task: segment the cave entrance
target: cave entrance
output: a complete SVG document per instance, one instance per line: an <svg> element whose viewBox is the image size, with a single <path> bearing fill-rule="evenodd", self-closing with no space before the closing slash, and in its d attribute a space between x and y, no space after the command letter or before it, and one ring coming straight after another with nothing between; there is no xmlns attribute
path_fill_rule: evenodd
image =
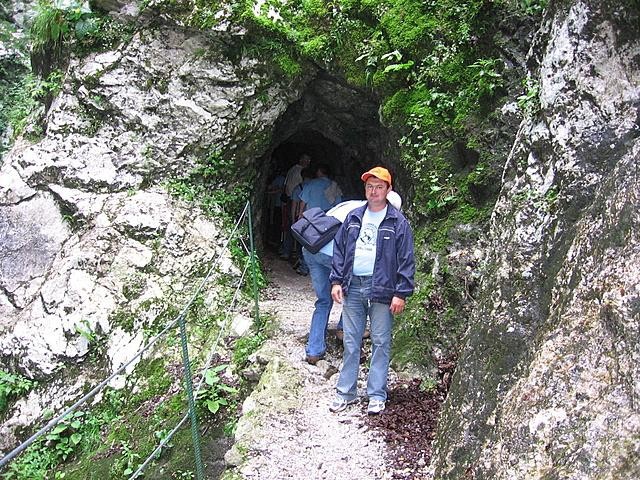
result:
<svg viewBox="0 0 640 480"><path fill-rule="evenodd" d="M256 229L261 245L276 249L281 236L280 206L275 194L269 194L269 186L277 175L285 175L289 168L297 163L301 155L305 153L311 157L312 166L325 163L330 169L330 177L337 182L343 193L343 199L354 199L363 198L363 190L360 175L366 170L376 165L384 165L394 173L395 167L393 160L397 158L389 132L379 121L379 102L366 91L356 89L325 73L321 74L310 82L298 101L290 105L275 126L271 144L258 162L260 169L255 201L258 206L256 210Z"/></svg>

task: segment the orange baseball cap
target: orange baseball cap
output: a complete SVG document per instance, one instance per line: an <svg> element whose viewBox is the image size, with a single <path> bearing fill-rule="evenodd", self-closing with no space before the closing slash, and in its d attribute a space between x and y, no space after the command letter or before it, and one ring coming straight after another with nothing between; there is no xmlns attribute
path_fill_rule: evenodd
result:
<svg viewBox="0 0 640 480"><path fill-rule="evenodd" d="M377 178L386 182L390 185L392 184L392 180L390 172L386 168L382 167L375 167L364 173L361 177L362 181L366 182L372 176Z"/></svg>

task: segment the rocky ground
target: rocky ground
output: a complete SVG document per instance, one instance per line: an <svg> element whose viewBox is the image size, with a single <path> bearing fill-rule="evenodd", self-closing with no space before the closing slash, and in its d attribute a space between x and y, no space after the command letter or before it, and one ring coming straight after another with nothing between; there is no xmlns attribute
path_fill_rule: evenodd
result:
<svg viewBox="0 0 640 480"><path fill-rule="evenodd" d="M243 479L346 479L429 479L430 445L440 404L444 397L444 389L439 387L430 392L421 391L419 381L400 381L394 371L390 372L390 393L386 411L378 416L367 416L366 411L366 364L362 365L359 386L361 402L338 414L329 413L328 408L333 396L341 359L341 344L336 340L334 331L342 307L334 306L329 324L329 346L326 359L313 366L304 361L304 345L314 301L310 278L297 275L287 262L268 256L265 261L271 283L261 303L262 312L273 312L279 324L277 331L258 355L257 361L267 366L258 386L243 405L243 414L236 433L236 443L227 460L238 465L236 471ZM370 346L367 340L366 349L368 354Z"/></svg>

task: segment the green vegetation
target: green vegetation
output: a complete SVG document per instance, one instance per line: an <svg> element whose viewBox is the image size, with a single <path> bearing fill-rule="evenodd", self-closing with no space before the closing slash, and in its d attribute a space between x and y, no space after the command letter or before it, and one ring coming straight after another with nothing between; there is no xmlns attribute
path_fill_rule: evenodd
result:
<svg viewBox="0 0 640 480"><path fill-rule="evenodd" d="M36 6L36 13L30 24L29 39L34 57L42 56L54 62L56 68L51 72L47 66L40 71L42 76L31 73L27 65L3 61L0 65L0 136L10 131L10 142L26 131L32 140L38 140L42 133L39 119L34 114L41 113L42 106L48 107L52 100L60 91L65 74L60 70L66 62L62 59L71 50L80 55L115 47L120 43L128 40L134 32L134 25L122 23L103 13L91 11L88 2L79 1L39 0ZM14 46L27 56L27 47L20 41L16 42L11 33L15 28L0 19L0 41ZM6 146L0 145L0 155ZM27 124L32 126L26 130Z"/></svg>
<svg viewBox="0 0 640 480"><path fill-rule="evenodd" d="M188 201L197 203L205 214L214 217L221 216L228 226L233 225L242 211L248 199L255 176L255 172L253 170L240 174L234 161L216 150L212 151L199 157L197 165L183 177L169 182L167 187L171 193Z"/></svg>
<svg viewBox="0 0 640 480"><path fill-rule="evenodd" d="M92 11L89 2L78 0L65 1L49 0L39 0L36 7L36 14L31 24L30 35L32 46L35 51L40 53L53 52L58 52L65 48L72 48L78 53L82 53L109 48L114 48L117 44L130 38L134 26L121 23L106 15Z"/></svg>
<svg viewBox="0 0 640 480"><path fill-rule="evenodd" d="M455 351L456 343L467 324L464 320L467 316L462 301L466 293L465 285L459 276L443 267L441 274L442 278L437 281L431 273L418 272L416 276L416 292L408 304L405 313L401 316L394 331L393 358L394 363L401 366L427 363L434 347L445 353Z"/></svg>
<svg viewBox="0 0 640 480"><path fill-rule="evenodd" d="M261 347L268 337L267 333L260 331L259 332L244 336L237 339L233 348L233 363L236 369L242 369L247 365L249 356L255 352Z"/></svg>
<svg viewBox="0 0 640 480"><path fill-rule="evenodd" d="M100 403L87 410L76 411L33 444L3 472L2 478L6 480L70 479L77 480L93 479L98 480L123 478L133 473L175 426L187 411L187 402L181 386L182 380L180 363L164 358L141 361L125 390L106 390ZM218 374L224 367L214 367L207 372L205 387L198 399L201 406L200 424L202 428L220 430L213 435L223 435L223 427L217 427L231 417L230 425L235 423L236 388L222 382ZM191 439L188 427L182 429L164 446L162 451L146 471L151 478L187 478L193 463ZM220 408L226 406L227 412L220 417ZM205 410L216 414L202 415ZM209 437L203 439L205 448ZM177 477L171 472L182 472ZM169 460L172 466L165 467Z"/></svg>
<svg viewBox="0 0 640 480"><path fill-rule="evenodd" d="M522 12L527 15L537 16L541 14L548 4L548 0L516 0L516 7Z"/></svg>
<svg viewBox="0 0 640 480"><path fill-rule="evenodd" d="M105 354L107 341L107 336L101 332L99 325L96 325L93 329L88 320L83 319L74 325L75 332L87 341L89 353L89 358L93 361L103 359Z"/></svg>
<svg viewBox="0 0 640 480"><path fill-rule="evenodd" d="M0 417L3 416L9 405L9 403L27 394L31 389L35 387L36 382L28 379L18 374L11 373L4 370L0 370Z"/></svg>
<svg viewBox="0 0 640 480"><path fill-rule="evenodd" d="M319 66L357 88L371 92L380 102L383 123L398 140L394 151L385 153L398 157L406 185L411 184L407 209L416 233L416 251L430 253L418 259L418 271L428 272L435 255L443 265L455 239L471 243L488 220L497 191L499 172L508 152L496 144L497 135L487 135L487 131L496 131L494 113L507 92L514 93L520 72L507 71L502 49L495 45L496 26L503 18L538 17L546 6L547 0L341 0L330 2L307 0L300 2L266 1L256 10L255 2L246 0L230 3L202 0L179 3L167 0L153 6L194 27L204 29L216 27L221 20L217 14L222 4L230 5L230 20L243 26L247 33L243 40L243 53L269 59L266 63L275 67L274 73L288 80L300 76L312 65ZM429 286L411 299L407 315L399 320L399 335L421 340L425 347L411 356L416 360L425 359L431 345L440 344L439 337L445 335L458 336L467 316L461 304L466 301L464 272L454 272L445 276L419 278ZM214 212L235 204L236 212L249 190L236 182L236 178L253 179L252 175L243 175L233 161L221 162L225 155L214 154L204 160L186 177L172 184L171 189L186 198L199 201L206 211ZM534 114L539 107L538 86L529 79L518 102L524 114ZM424 310L432 298L444 298L446 307L436 313ZM465 239L453 232L462 224L468 226Z"/></svg>
<svg viewBox="0 0 640 480"><path fill-rule="evenodd" d="M80 431L83 424L82 420L85 414L83 411L75 411L68 419L64 420L51 430L45 437L48 442L53 446L56 456L65 461L82 440L83 435Z"/></svg>
<svg viewBox="0 0 640 480"><path fill-rule="evenodd" d="M229 405L229 397L233 397L238 391L236 388L226 383L220 375L221 372L227 369L230 365L222 364L212 368L207 369L205 373L205 386L200 391L197 400L201 407L205 407L210 413L215 414L221 407Z"/></svg>
<svg viewBox="0 0 640 480"><path fill-rule="evenodd" d="M89 409L75 412L33 445L11 464L2 478L23 480L30 479L60 478L77 480L122 478L133 473L175 426L187 412L187 403L182 384L182 366L176 329L164 341L161 357L142 360L128 379L126 388L118 391L108 389L103 395L102 401ZM215 364L205 372L201 391L197 397L200 427L213 433L203 438L203 448L216 448L215 438L224 435L231 435L236 423L238 404L246 393L246 387L241 389L234 385L229 364L222 361L219 354ZM237 279L224 277L216 289L216 298L200 295L196 297L186 317L194 374L208 353L227 314L224 307L229 305ZM188 428L183 428L167 443L145 472L152 478L189 478L193 463L191 437ZM173 303L151 302L144 307L157 314L151 324L143 327L148 334L155 334L178 315L178 308ZM3 381L0 386L9 402L32 387L28 381L3 372ZM132 298L137 298L144 285L136 275L122 286ZM239 352L245 359L266 338L263 331L256 335L260 342L252 337ZM84 321L77 328L78 332L93 343L95 335ZM121 322L130 322L132 331L136 318L123 312ZM218 349L224 353L224 348L219 345Z"/></svg>
<svg viewBox="0 0 640 480"><path fill-rule="evenodd" d="M485 0L433 0L426 2L415 0L376 1L361 0L285 2L271 1L262 3L259 12L252 1L246 0L232 3L231 19L247 28L244 51L271 59L285 77L296 77L310 62L319 64L357 87L371 89L380 97L385 122L399 134L402 164L416 184L414 203L417 223L438 221L459 209L468 218L471 211L479 214L475 221L484 221L483 199L473 197L482 187L480 180L490 184L489 174L482 180L472 164L461 170L453 161L457 150L466 149L478 152L486 172L495 173L488 142L482 135L482 126L504 93L503 63L492 44L495 19L501 8L530 14L544 7L545 1L523 0L504 0L500 2ZM238 205L238 197L245 198L246 187L237 185L224 185L229 181L228 172L235 168L232 162L219 163L225 157L214 153L208 157L186 178L174 183L171 190L188 198L197 198L207 211L214 205ZM198 0L180 4L166 0L153 5L167 14L174 15L196 27L205 29L218 25L221 2ZM213 187L206 191L197 182L208 179ZM214 175L223 182L211 181Z"/></svg>
<svg viewBox="0 0 640 480"><path fill-rule="evenodd" d="M25 92L24 84L26 83L24 77L28 74L27 49L26 43L16 35L16 28L10 23L0 19L0 42L4 45L7 52L0 63L0 162L3 153L11 143L15 135L16 125L21 123L31 109L22 106L29 97ZM14 56L8 55L13 48Z"/></svg>
<svg viewBox="0 0 640 480"><path fill-rule="evenodd" d="M540 87L538 82L530 78L528 78L523 80L523 86L525 89L525 93L518 98L518 106L526 115L531 116L537 114L540 109L539 89Z"/></svg>
<svg viewBox="0 0 640 480"><path fill-rule="evenodd" d="M22 134L29 121L30 115L35 112L40 104L58 94L61 88L64 76L60 70L54 70L44 78L39 78L31 74L26 74L14 83L4 84L5 89L1 81L0 86L4 94L0 108L0 133L10 127L13 139ZM37 129L31 132L36 133Z"/></svg>
<svg viewBox="0 0 640 480"><path fill-rule="evenodd" d="M481 202L487 200L477 193L490 184L494 161L488 153L490 149L482 135L482 125L504 93L503 63L497 50L492 49L493 23L500 8L530 10L544 3L535 1L498 3L485 0L434 0L427 2L416 0L344 0L330 3L309 0L304 2L265 2L257 14L251 1L234 3L233 18L249 30L247 51L255 48L279 65L284 56L297 65L313 62L344 78L354 86L373 90L380 98L384 120L398 134L402 165L415 184L412 213L417 224L439 222L451 214L467 217L469 221L483 221L485 211ZM486 176L479 175L473 162L462 169L454 163L458 150L478 151ZM219 3L199 1L191 17L201 28L211 26L212 14L206 13L208 4L214 10ZM286 76L297 74L297 70L282 68ZM469 218L471 212L479 213L477 218ZM203 15L209 20L197 22Z"/></svg>
<svg viewBox="0 0 640 480"><path fill-rule="evenodd" d="M43 437L38 440L21 455L9 465L2 478L6 480L32 480L54 478L69 478L55 469L64 461L84 452L92 451L101 446L101 433L103 429L119 418L119 413L123 406L123 397L121 393L108 389L104 394L104 399L100 406L90 412L82 411L77 411L71 414Z"/></svg>

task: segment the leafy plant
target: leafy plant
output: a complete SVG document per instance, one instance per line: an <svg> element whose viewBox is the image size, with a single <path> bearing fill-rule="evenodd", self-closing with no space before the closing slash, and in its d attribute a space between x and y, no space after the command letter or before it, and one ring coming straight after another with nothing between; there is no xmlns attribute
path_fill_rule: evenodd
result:
<svg viewBox="0 0 640 480"><path fill-rule="evenodd" d="M56 455L63 460L66 460L82 440L83 436L80 432L83 423L85 412L81 411L75 411L69 418L62 421L49 432L45 437L49 445L52 446Z"/></svg>
<svg viewBox="0 0 640 480"><path fill-rule="evenodd" d="M182 480L190 480L195 478L195 475L193 471L189 471L177 470L172 474L172 478Z"/></svg>
<svg viewBox="0 0 640 480"><path fill-rule="evenodd" d="M6 113L7 123L12 131L12 137L14 138L21 134L24 130L29 114L34 111L38 104L32 93L36 87L37 83L36 79L33 75L29 74L23 78L21 82L13 86L9 91L6 100L8 108Z"/></svg>
<svg viewBox="0 0 640 480"><path fill-rule="evenodd" d="M65 18L63 11L55 7L51 1L43 0L39 0L36 6L36 13L31 26L30 33L34 50L39 51L44 51L46 47L50 47L54 48L59 47L62 43L64 36L68 31L69 27Z"/></svg>
<svg viewBox="0 0 640 480"><path fill-rule="evenodd" d="M427 377L420 382L420 384L419 388L421 392L431 393L435 393L437 391L438 385L439 385L437 380L431 377Z"/></svg>
<svg viewBox="0 0 640 480"><path fill-rule="evenodd" d="M98 23L94 17L88 1L70 0L39 0L36 9L36 13L31 26L30 33L34 50L43 52L49 49L60 49L64 42L76 38L80 40L96 32L98 28Z"/></svg>
<svg viewBox="0 0 640 480"><path fill-rule="evenodd" d="M205 380L206 388L203 387L199 392L197 400L200 405L207 408L210 412L215 414L221 407L229 405L229 401L227 397L237 394L237 389L225 383L220 376L220 372L228 368L228 365L224 364L206 370L205 375Z"/></svg>
<svg viewBox="0 0 640 480"><path fill-rule="evenodd" d="M503 82L502 77L498 70L500 63L499 59L479 59L468 67L473 73L472 80L475 84L476 91L478 96L491 95L495 92L498 87L502 86Z"/></svg>
<svg viewBox="0 0 640 480"><path fill-rule="evenodd" d="M548 0L518 0L519 6L525 14L530 15L540 15L546 7L548 3Z"/></svg>
<svg viewBox="0 0 640 480"><path fill-rule="evenodd" d="M93 451L102 445L104 427L113 423L122 413L124 400L122 391L107 389L103 392L103 401L90 412L77 411L71 414L47 434L41 437L22 454L8 465L7 471L3 473L3 480L27 480L51 478L56 468L73 456L85 452ZM53 411L45 411L42 418L49 419L53 415ZM66 473L59 471L55 471L55 478L64 478Z"/></svg>
<svg viewBox="0 0 640 480"><path fill-rule="evenodd" d="M6 410L10 402L24 395L34 388L37 382L28 379L18 374L15 374L0 370L0 415L2 415Z"/></svg>
<svg viewBox="0 0 640 480"><path fill-rule="evenodd" d="M162 429L154 432L154 437L160 442L161 442L167 437L170 432L166 429ZM173 444L171 440L170 440L165 443L164 444L164 448L172 448Z"/></svg>
<svg viewBox="0 0 640 480"><path fill-rule="evenodd" d="M136 453L126 440L120 442L122 453L122 457L118 463L124 465L123 475L128 476L132 475L139 467L138 461L141 457L140 454Z"/></svg>
<svg viewBox="0 0 640 480"><path fill-rule="evenodd" d="M438 213L446 207L455 203L458 199L457 192L452 182L452 176L450 173L443 182L437 174L433 173L429 176L428 191L426 195L427 201L426 206L426 210Z"/></svg>
<svg viewBox="0 0 640 480"><path fill-rule="evenodd" d="M247 175L239 175L234 161L216 150L213 150L204 157L199 159L198 164L184 177L170 181L168 185L169 192L188 201L197 202L204 213L211 216L223 216L223 221L234 222L241 212L249 196L253 174Z"/></svg>
<svg viewBox="0 0 640 480"><path fill-rule="evenodd" d="M54 450L46 447L42 440L33 445L17 459L11 462L3 473L3 480L29 480L36 479L38 480L45 479L47 473L52 466L57 464L59 460Z"/></svg>
<svg viewBox="0 0 640 480"><path fill-rule="evenodd" d="M92 329L90 324L88 320L84 319L74 326L76 332L82 337L86 339L89 344L94 343L98 338L96 332Z"/></svg>
<svg viewBox="0 0 640 480"><path fill-rule="evenodd" d="M525 93L518 97L518 106L526 115L535 115L541 108L539 99L540 87L539 83L535 80L531 78L528 78L522 81L525 89Z"/></svg>
<svg viewBox="0 0 640 480"><path fill-rule="evenodd" d="M36 14L33 19L30 30L31 41L34 51L42 53L47 52L60 52L64 46L72 47L76 53L83 54L92 51L113 48L131 37L135 27L132 23L127 23L117 20L106 14L96 13L91 10L90 2L85 0L39 0L36 9Z"/></svg>
<svg viewBox="0 0 640 480"><path fill-rule="evenodd" d="M243 368L247 363L249 356L260 348L267 338L266 332L259 332L254 334L241 337L236 340L233 351L233 362L236 368Z"/></svg>

